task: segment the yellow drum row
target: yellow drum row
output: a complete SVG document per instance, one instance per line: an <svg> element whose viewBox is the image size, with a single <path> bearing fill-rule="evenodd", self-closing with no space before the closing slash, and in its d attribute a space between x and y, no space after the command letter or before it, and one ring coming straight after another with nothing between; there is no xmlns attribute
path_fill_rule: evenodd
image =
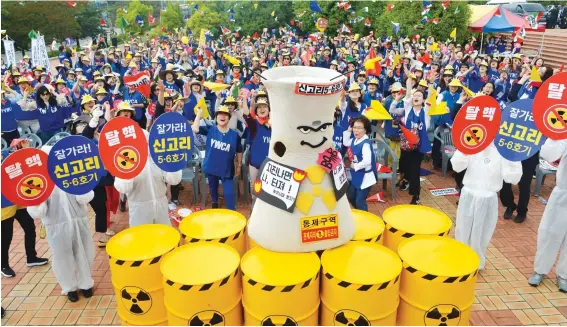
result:
<svg viewBox="0 0 567 327"><path fill-rule="evenodd" d="M445 215L433 209L413 206L397 206L384 211L385 225L379 217L363 211L353 210L358 230L353 241L343 246L325 251L320 259L315 253L276 253L256 246L241 257L246 248L245 233L246 219L236 212L227 210L209 210L198 212L183 220L179 228L186 244L177 249L180 239L179 233L171 227L160 225L144 225L128 229L116 235L107 246L118 306L118 313L124 325L209 325L372 325L468 325L476 280L476 270L480 261L473 250L459 242L437 235L447 235L452 223L444 221ZM401 243L398 248L389 247Z"/></svg>

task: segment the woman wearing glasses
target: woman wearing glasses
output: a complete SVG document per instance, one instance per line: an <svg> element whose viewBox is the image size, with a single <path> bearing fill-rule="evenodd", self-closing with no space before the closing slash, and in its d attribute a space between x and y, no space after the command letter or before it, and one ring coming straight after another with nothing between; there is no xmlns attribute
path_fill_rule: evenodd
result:
<svg viewBox="0 0 567 327"><path fill-rule="evenodd" d="M70 110L69 104L65 101L60 101L58 102L54 94L45 86L38 87L36 102L37 100L38 118L40 127L40 131L39 135L43 143L47 142L52 137L57 133L62 131L65 125L65 121L68 117Z"/></svg>

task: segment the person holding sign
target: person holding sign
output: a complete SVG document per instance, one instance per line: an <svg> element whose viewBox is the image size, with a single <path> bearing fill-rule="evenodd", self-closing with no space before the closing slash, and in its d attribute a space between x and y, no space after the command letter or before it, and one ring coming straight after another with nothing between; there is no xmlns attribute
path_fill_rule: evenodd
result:
<svg viewBox="0 0 567 327"><path fill-rule="evenodd" d="M343 133L343 145L350 148L349 157L352 152L351 165L351 173L352 179L347 192L347 197L351 203L356 209L368 211L368 206L366 202L370 189L377 181L376 158L372 148L372 144L368 136L371 132L371 123L364 115L354 119L347 131Z"/></svg>
<svg viewBox="0 0 567 327"><path fill-rule="evenodd" d="M271 132L270 111L269 104L265 98L261 97L258 101L255 102L255 109L248 115L248 109L246 105L243 105L243 114L247 116L246 121L249 131L249 135L248 142L250 146L250 152L249 173L251 184L255 181L259 170L262 164L268 155L272 131ZM243 99L243 104L246 102Z"/></svg>
<svg viewBox="0 0 567 327"><path fill-rule="evenodd" d="M559 252L561 253L556 268L557 281L559 290L564 293L567 293L567 219L565 219L565 212L567 212L567 140L559 140L547 139L542 148L540 154L544 160L551 162L561 159L556 177L556 185L552 192L539 225L537 241L537 249L534 264L534 274L529 278L528 283L533 286L538 286L542 282L544 278L551 270Z"/></svg>
<svg viewBox="0 0 567 327"><path fill-rule="evenodd" d="M46 201L36 206L27 207L28 214L35 219L41 219L47 231L47 240L53 254L52 263L52 270L62 290L62 294L67 296L70 302L77 302L79 298L78 289L82 291L84 298L90 298L93 294L94 281L92 278L91 271L95 256L95 251L89 225L87 204L94 198L92 190L83 195L74 195L67 193L56 186ZM48 154L52 148L48 146L44 146L42 150Z"/></svg>
<svg viewBox="0 0 567 327"><path fill-rule="evenodd" d="M206 155L203 165L203 171L207 174L212 201L212 208L218 208L218 191L219 183L222 183L226 207L232 210L236 210L236 197L234 193L234 177L239 177L242 158L242 148L240 135L228 127L231 116L229 109L224 105L219 107L215 114L216 116L217 125L212 127L206 132L207 138L205 150ZM203 109L199 109L192 127L193 131L198 131ZM236 158L236 170L235 167L235 156Z"/></svg>

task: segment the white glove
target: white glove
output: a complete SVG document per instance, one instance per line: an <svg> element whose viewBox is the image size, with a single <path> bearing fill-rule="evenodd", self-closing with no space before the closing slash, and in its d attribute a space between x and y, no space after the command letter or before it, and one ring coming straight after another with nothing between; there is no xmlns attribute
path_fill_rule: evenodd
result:
<svg viewBox="0 0 567 327"><path fill-rule="evenodd" d="M104 115L104 111L98 106L92 111L92 118L89 123L89 127L94 128L95 128L98 126L100 119L101 116Z"/></svg>

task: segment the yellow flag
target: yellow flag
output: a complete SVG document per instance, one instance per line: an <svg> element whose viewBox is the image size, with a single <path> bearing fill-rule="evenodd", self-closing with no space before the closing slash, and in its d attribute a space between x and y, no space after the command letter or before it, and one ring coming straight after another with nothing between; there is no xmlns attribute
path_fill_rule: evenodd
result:
<svg viewBox="0 0 567 327"><path fill-rule="evenodd" d="M398 54L396 55L395 55L393 59L393 63L392 68L396 67L400 62L401 57L402 56Z"/></svg>
<svg viewBox="0 0 567 327"><path fill-rule="evenodd" d="M437 51L439 50L438 43L436 42L432 44L427 47L433 52Z"/></svg>
<svg viewBox="0 0 567 327"><path fill-rule="evenodd" d="M462 88L463 86L463 89L468 96L470 97L474 97L476 94L465 86L463 84Z"/></svg>
<svg viewBox="0 0 567 327"><path fill-rule="evenodd" d="M202 118L206 119L209 118L209 112L206 105L205 99L206 98L202 97L195 106L194 108L194 112L196 116L199 108L202 109Z"/></svg>
<svg viewBox="0 0 567 327"><path fill-rule="evenodd" d="M271 16L274 17L275 15L275 11L272 11Z"/></svg>
<svg viewBox="0 0 567 327"><path fill-rule="evenodd" d="M379 61L380 61L381 58L377 57L376 58L370 59L366 61L364 65L366 70L367 68L368 70L376 68L375 67L375 63Z"/></svg>
<svg viewBox="0 0 567 327"><path fill-rule="evenodd" d="M212 91L217 92L221 91L231 86L230 85L226 84L210 82L204 82L204 86L207 88L211 89Z"/></svg>
<svg viewBox="0 0 567 327"><path fill-rule="evenodd" d="M457 28L455 27L452 31L449 36L454 39L456 38Z"/></svg>
<svg viewBox="0 0 567 327"><path fill-rule="evenodd" d="M365 116L370 120L392 120L392 117L384 107L380 101L376 100L372 100L370 108L364 113L364 117Z"/></svg>
<svg viewBox="0 0 567 327"><path fill-rule="evenodd" d="M206 44L206 40L205 29L201 29L199 41L199 47L204 47Z"/></svg>
<svg viewBox="0 0 567 327"><path fill-rule="evenodd" d="M538 82L542 82L540 75L536 66L533 66L531 71L530 80L531 81Z"/></svg>
<svg viewBox="0 0 567 327"><path fill-rule="evenodd" d="M224 53L223 57L231 63L231 64L236 65L240 65L240 61L237 59L228 55L229 54Z"/></svg>
<svg viewBox="0 0 567 327"><path fill-rule="evenodd" d="M432 103L429 109L428 114L429 116L433 116L447 114L450 112L445 101L444 101L439 104L435 103L437 102Z"/></svg>

